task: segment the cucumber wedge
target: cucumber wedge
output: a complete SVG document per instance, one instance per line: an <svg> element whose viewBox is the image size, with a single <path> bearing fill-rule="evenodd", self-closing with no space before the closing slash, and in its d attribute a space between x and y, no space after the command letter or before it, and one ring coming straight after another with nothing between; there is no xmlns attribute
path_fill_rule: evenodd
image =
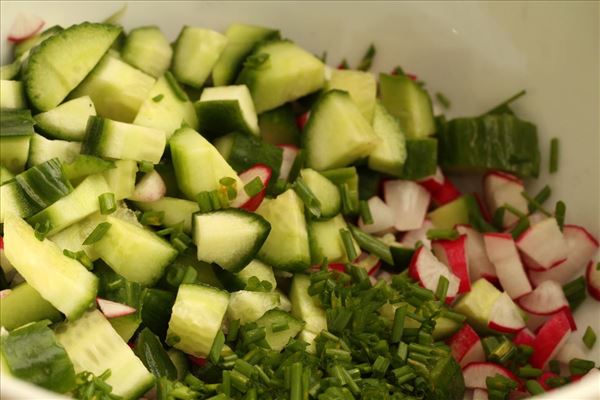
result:
<svg viewBox="0 0 600 400"><path fill-rule="evenodd" d="M375 105L373 121L373 130L380 140L369 156L368 163L369 168L376 171L395 176L401 176L407 155L405 135L400 126L398 119L391 115L379 101Z"/></svg>
<svg viewBox="0 0 600 400"><path fill-rule="evenodd" d="M4 252L8 260L33 288L47 301L60 311L66 315L69 320L77 319L92 305L95 299L98 285L98 279L82 265L74 259L64 256L61 249L48 239L41 241L36 238L33 228L20 218L13 215L8 215L4 223Z"/></svg>
<svg viewBox="0 0 600 400"><path fill-rule="evenodd" d="M192 229L192 215L200 210L198 203L193 201L170 197L163 197L162 199L152 202L134 202L137 208L143 211L154 211L163 212L164 214L162 222L164 226L169 227L175 226L183 222L183 231L186 233L191 233Z"/></svg>
<svg viewBox="0 0 600 400"><path fill-rule="evenodd" d="M110 169L115 169L115 162L97 157L88 155L79 154L72 162L63 165L63 170L65 175L73 184L77 184L84 178L90 175L104 172Z"/></svg>
<svg viewBox="0 0 600 400"><path fill-rule="evenodd" d="M27 283L23 283L11 289L8 295L4 296L0 302L0 325L9 331L28 323L48 319L56 322L62 318L60 312L41 296L32 286Z"/></svg>
<svg viewBox="0 0 600 400"><path fill-rule="evenodd" d="M114 160L115 167L107 170L102 173L110 189L109 191L115 194L116 200L121 200L130 197L133 193L135 189L136 175L138 168L137 162L133 160Z"/></svg>
<svg viewBox="0 0 600 400"><path fill-rule="evenodd" d="M285 144L299 146L301 138L295 115L291 104L287 104L275 109L263 113L258 116L258 122L260 130L260 134L264 141L270 144L277 145Z"/></svg>
<svg viewBox="0 0 600 400"><path fill-rule="evenodd" d="M168 69L171 62L173 51L169 42L159 28L155 26L143 26L130 31L126 38L121 52L123 60L144 72L154 77L158 78Z"/></svg>
<svg viewBox="0 0 600 400"><path fill-rule="evenodd" d="M31 135L25 135L23 136L0 136L0 164L4 165L7 169L13 173L17 173L22 172L27 162L29 151L30 141Z"/></svg>
<svg viewBox="0 0 600 400"><path fill-rule="evenodd" d="M5 80L0 80L0 109L21 109L26 108L27 105L24 94L24 88L23 83L19 81Z"/></svg>
<svg viewBox="0 0 600 400"><path fill-rule="evenodd" d="M326 86L328 90L335 89L348 92L350 96L361 112L367 121L371 122L374 115L377 91L377 84L375 76L371 73L362 71L343 69L336 69L331 72L331 77Z"/></svg>
<svg viewBox="0 0 600 400"><path fill-rule="evenodd" d="M24 73L24 79L26 91L31 104L38 110L47 111L59 105L75 87L81 83L110 47L121 31L121 28L114 25L91 23L86 22L79 25L75 25L50 37L31 51Z"/></svg>
<svg viewBox="0 0 600 400"><path fill-rule="evenodd" d="M79 154L81 149L81 143L77 142L72 142L61 140L50 140L38 134L34 134L31 138L30 145L28 163L29 166L35 166L54 158L58 159L63 163L69 163L75 160Z"/></svg>
<svg viewBox="0 0 600 400"><path fill-rule="evenodd" d="M317 198L321 205L321 218L326 219L334 217L340 212L341 206L341 198L340 193L335 184L318 172L309 168L301 170L300 175L302 179Z"/></svg>
<svg viewBox="0 0 600 400"><path fill-rule="evenodd" d="M227 317L229 321L239 320L241 325L256 321L260 318L268 311L277 308L280 304L279 294L275 292L259 292L240 290L230 294L230 298L227 313Z"/></svg>
<svg viewBox="0 0 600 400"><path fill-rule="evenodd" d="M273 309L266 312L261 318L256 321L257 327L264 327L266 331L266 335L265 339L271 348L276 351L280 351L286 346L290 339L294 338L303 328L304 323L291 315L287 312Z"/></svg>
<svg viewBox="0 0 600 400"><path fill-rule="evenodd" d="M291 312L292 316L305 323L304 330L312 334L306 336L313 338L323 330L327 330L327 321L325 312L320 306L316 300L308 294L308 289L310 285L310 276L303 274L295 274L293 278L290 293L290 300L292 304L292 308Z"/></svg>
<svg viewBox="0 0 600 400"><path fill-rule="evenodd" d="M85 135L86 128L89 117L96 115L96 110L94 104L89 96L83 96L66 102L51 110L35 115L34 118L38 127L49 136L59 139L77 141L82 141Z"/></svg>
<svg viewBox="0 0 600 400"><path fill-rule="evenodd" d="M308 227L312 264L320 264L325 257L329 262L339 262L343 263L355 261L348 259L340 232L341 229L349 229L341 213L335 217L326 221L310 221ZM351 240L356 254L360 254L360 248L354 239Z"/></svg>

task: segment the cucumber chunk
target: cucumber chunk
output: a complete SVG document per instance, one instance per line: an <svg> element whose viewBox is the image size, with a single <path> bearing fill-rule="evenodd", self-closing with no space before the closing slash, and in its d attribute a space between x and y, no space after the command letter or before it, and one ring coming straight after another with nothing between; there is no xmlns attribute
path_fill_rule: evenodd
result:
<svg viewBox="0 0 600 400"><path fill-rule="evenodd" d="M263 113L258 116L258 122L260 130L260 134L265 142L276 145L285 144L299 146L301 138L295 116L291 105L287 104L272 110Z"/></svg>
<svg viewBox="0 0 600 400"><path fill-rule="evenodd" d="M467 194L441 206L432 211L427 215L427 219L431 220L434 226L439 229L453 229L456 225L469 224L469 205L468 203L471 195Z"/></svg>
<svg viewBox="0 0 600 400"><path fill-rule="evenodd" d="M79 183L81 179L87 176L107 171L107 170L115 168L115 162L97 157L88 155L79 154L72 162L63 165L63 170L66 177L74 184Z"/></svg>
<svg viewBox="0 0 600 400"><path fill-rule="evenodd" d="M357 160L370 154L379 141L371 126L351 99L348 93L336 90L332 90L323 95L314 106L305 129L304 145L307 153L306 161L308 166L317 170L322 170L346 166Z"/></svg>
<svg viewBox="0 0 600 400"><path fill-rule="evenodd" d="M344 263L354 261L348 259L343 241L340 232L341 229L349 229L341 214L338 214L337 216L326 221L310 221L308 225L309 238L312 264L320 264L325 257L329 262L340 262ZM352 237L352 244L357 255L360 254L360 247Z"/></svg>
<svg viewBox="0 0 600 400"><path fill-rule="evenodd" d="M372 122L374 117L377 89L377 83L375 77L372 73L362 71L343 69L336 69L332 71L330 79L326 85L329 90L335 89L348 92L350 96L367 121Z"/></svg>
<svg viewBox="0 0 600 400"><path fill-rule="evenodd" d="M14 178L14 174L10 171L4 166L0 164L0 185L2 185L8 181L12 180Z"/></svg>
<svg viewBox="0 0 600 400"><path fill-rule="evenodd" d="M3 297L0 302L0 325L8 330L12 330L28 323L48 319L56 322L62 317L59 311L47 301L30 285L25 282L11 289L9 293Z"/></svg>
<svg viewBox="0 0 600 400"><path fill-rule="evenodd" d="M34 133L33 126L33 121L29 110L0 110L0 163L10 170L13 174L23 171L28 157L30 140L31 135Z"/></svg>
<svg viewBox="0 0 600 400"><path fill-rule="evenodd" d="M257 113L261 113L273 109L286 103L317 91L324 86L324 64L314 56L289 41L280 40L266 42L257 46L246 60L244 66L237 79L237 84L244 84L248 87L253 98Z"/></svg>
<svg viewBox="0 0 600 400"><path fill-rule="evenodd" d="M308 294L308 289L310 285L310 276L303 274L295 274L292 281L290 292L290 298L292 306L291 315L305 323L303 331L305 340L308 339L310 344L313 342L315 337L323 330L327 330L327 321L325 312L314 298Z"/></svg>
<svg viewBox="0 0 600 400"><path fill-rule="evenodd" d="M4 251L7 258L14 267L37 292L57 309L66 315L69 320L76 319L94 302L97 290L98 279L82 265L74 259L64 256L61 249L47 238L41 241L36 238L33 228L20 218L13 215L8 215L4 223Z"/></svg>
<svg viewBox="0 0 600 400"><path fill-rule="evenodd" d="M295 318L287 312L274 309L266 312L261 318L256 321L257 327L264 327L266 331L266 335L265 339L271 348L276 351L281 351L287 344L294 337L303 329L304 323L301 321ZM273 327L278 325L286 326L288 327L282 330L273 331Z"/></svg>
<svg viewBox="0 0 600 400"><path fill-rule="evenodd" d="M47 111L59 105L75 87L77 87L100 60L120 33L122 29L114 25L91 23L86 22L71 27L56 34L43 41L40 45L32 50L24 71L24 79L26 91L31 104L38 110Z"/></svg>
<svg viewBox="0 0 600 400"><path fill-rule="evenodd" d="M183 222L183 232L187 233L191 233L192 229L192 215L200 210L197 202L171 197L163 197L162 199L152 202L134 202L137 208L143 211L158 211L164 213L162 224L167 227L173 227Z"/></svg>
<svg viewBox="0 0 600 400"><path fill-rule="evenodd" d="M229 293L216 288L205 285L182 284L179 288L169 324L167 335L167 343L172 343L172 346L188 354L198 357L207 357L217 334L221 327L223 319L227 310L229 299Z"/></svg>
<svg viewBox="0 0 600 400"><path fill-rule="evenodd" d="M58 341L63 345L73 364L77 373L88 371L96 375L100 375L109 368L111 372L110 376L106 379L106 383L112 387L112 393L127 399L136 399L150 389L154 383L154 377L145 367L140 359L136 357L132 350L118 334L103 315L97 309L87 313L79 319L59 326L56 330Z"/></svg>
<svg viewBox="0 0 600 400"><path fill-rule="evenodd" d="M395 176L401 176L403 171L403 167L407 157L406 142L404 133L401 128L398 120L388 112L380 102L376 102L374 110L373 125L373 130L380 140L369 156L368 163L369 168L373 170Z"/></svg>
<svg viewBox="0 0 600 400"><path fill-rule="evenodd" d="M245 289L250 278L255 277L260 281L265 281L270 283L273 291L275 289L277 284L272 267L264 263L257 259L254 259L240 271L236 273L230 272L219 267L215 267L214 271L221 283L230 291L236 291Z"/></svg>
<svg viewBox="0 0 600 400"><path fill-rule="evenodd" d="M143 26L130 31L126 38L123 46L121 52L123 60L144 72L156 78L160 77L169 67L173 52L169 42L159 28L155 26Z"/></svg>
<svg viewBox="0 0 600 400"><path fill-rule="evenodd" d="M94 104L89 96L83 96L66 102L51 110L35 115L34 118L38 127L45 133L53 138L76 141L82 141L85 135L87 123L90 116L96 116L96 110Z"/></svg>
<svg viewBox="0 0 600 400"><path fill-rule="evenodd" d="M307 230L304 214L304 205L293 190L289 189L274 199L265 199L255 212L266 219L271 224L271 231L265 242L258 253L258 258L275 268L288 271L302 271L310 267L310 255Z"/></svg>
<svg viewBox="0 0 600 400"><path fill-rule="evenodd" d="M408 180L416 180L424 178L428 176L434 175L437 167L438 141L432 138L424 138L422 139L407 139L405 143L406 149L406 159L402 171L401 178Z"/></svg>
<svg viewBox="0 0 600 400"><path fill-rule="evenodd" d="M240 290L230 294L230 298L227 313L227 317L229 321L239 320L241 325L256 321L260 318L268 311L277 308L280 304L279 294L275 292L259 292Z"/></svg>
<svg viewBox="0 0 600 400"><path fill-rule="evenodd" d="M24 94L24 88L23 83L19 81L7 80L0 80L0 109L24 109L27 105Z"/></svg>
<svg viewBox="0 0 600 400"><path fill-rule="evenodd" d="M107 183L110 190L109 191L115 194L116 200L121 200L130 197L133 193L135 189L136 178L136 174L138 170L137 162L133 160L115 160L114 163L115 167L107 170L102 173Z"/></svg>
<svg viewBox="0 0 600 400"><path fill-rule="evenodd" d="M267 238L271 229L269 223L260 215L239 209L226 209L203 214L197 212L193 218L194 242L198 249L198 259L205 262L214 263L231 272L237 272L243 269L255 256Z"/></svg>
<svg viewBox="0 0 600 400"><path fill-rule="evenodd" d="M467 293L459 299L453 308L456 311L466 316L468 323L480 332L485 333L489 332L488 325L488 320L492 307L498 298L502 293L497 288L484 278L479 279L471 285L471 291Z"/></svg>
<svg viewBox="0 0 600 400"><path fill-rule="evenodd" d="M334 217L340 212L341 206L341 199L339 191L335 184L318 172L308 168L301 170L300 175L308 187L320 202L321 206L321 218L326 219Z"/></svg>
<svg viewBox="0 0 600 400"><path fill-rule="evenodd" d="M63 163L69 163L75 160L79 154L81 149L81 143L77 142L72 142L61 140L50 140L38 134L31 136L28 163L29 166L35 166L54 158L58 159Z"/></svg>

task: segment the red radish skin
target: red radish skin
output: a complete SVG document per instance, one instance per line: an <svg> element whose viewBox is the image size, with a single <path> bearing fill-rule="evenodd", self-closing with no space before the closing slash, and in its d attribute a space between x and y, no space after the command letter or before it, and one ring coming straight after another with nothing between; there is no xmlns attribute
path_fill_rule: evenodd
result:
<svg viewBox="0 0 600 400"><path fill-rule="evenodd" d="M384 194L385 202L390 208L394 214L394 227L399 231L408 231L420 228L422 225L430 202L431 196L427 190L415 182L402 180L391 180L384 183Z"/></svg>
<svg viewBox="0 0 600 400"><path fill-rule="evenodd" d="M438 191L443 185L445 178L440 168L438 166L434 174L417 181L418 183L426 189L432 194Z"/></svg>
<svg viewBox="0 0 600 400"><path fill-rule="evenodd" d="M486 233L484 236L484 241L487 254L494 267L500 283L503 288L512 299L516 299L531 292L532 288L520 259L515 243L510 234L498 233Z"/></svg>
<svg viewBox="0 0 600 400"><path fill-rule="evenodd" d="M420 228L406 232L403 236L400 242L402 246L414 248L419 240L426 248L431 248L431 241L427 237L427 231L435 226L430 220L427 219L423 221L423 224Z"/></svg>
<svg viewBox="0 0 600 400"><path fill-rule="evenodd" d="M489 280L497 281L497 276L494 267L487 254L482 234L471 227L467 225L457 225L455 228L459 234L468 236L466 246L470 280L473 282L483 277Z"/></svg>
<svg viewBox="0 0 600 400"><path fill-rule="evenodd" d="M519 382L518 378L509 370L500 365L489 362L475 362L469 364L463 368L463 375L466 387L470 389L487 389L486 380L487 377L492 377L496 375L501 375L514 381Z"/></svg>
<svg viewBox="0 0 600 400"><path fill-rule="evenodd" d="M598 269L598 265L593 262L589 262L589 263L586 269L586 278L588 286L588 291L591 296L598 301L600 301L600 270Z"/></svg>
<svg viewBox="0 0 600 400"><path fill-rule="evenodd" d="M517 239L516 243L519 250L523 257L525 264L532 269L541 269L546 270L557 266L566 261L568 254L568 246L555 218L548 218L532 226L528 229Z"/></svg>
<svg viewBox="0 0 600 400"><path fill-rule="evenodd" d="M280 169L280 173L278 179L288 180L291 169L297 156L299 151L298 147L291 145L278 145L283 151L282 160L282 164Z"/></svg>
<svg viewBox="0 0 600 400"><path fill-rule="evenodd" d="M459 294L468 292L471 288L471 285L469 273L469 266L466 253L467 235L461 235L457 240L436 240L432 242L432 250L436 257L443 263L460 279L460 283L458 291Z"/></svg>
<svg viewBox="0 0 600 400"><path fill-rule="evenodd" d="M440 168L437 167L435 174L417 181L422 186L429 191L432 197L432 201L439 206L446 204L461 196L460 192L452 183L448 178L444 176Z"/></svg>
<svg viewBox="0 0 600 400"><path fill-rule="evenodd" d="M519 311L517 306L508 295L508 294L504 292L498 298L491 308L488 324L489 328L496 331L509 334L516 333L525 328L525 322Z"/></svg>
<svg viewBox="0 0 600 400"><path fill-rule="evenodd" d="M568 339L571 333L570 321L565 312L559 312L550 319L540 328L532 345L534 351L530 359L531 365L536 368L544 368L549 361L557 354Z"/></svg>
<svg viewBox="0 0 600 400"><path fill-rule="evenodd" d="M518 301L519 306L529 313L540 315L547 315L554 314L558 312L569 305L561 285L553 281L545 281L530 293L520 298Z"/></svg>
<svg viewBox="0 0 600 400"><path fill-rule="evenodd" d="M310 111L308 111L306 112L301 114L296 117L296 125L302 132L308 120L310 115Z"/></svg>
<svg viewBox="0 0 600 400"><path fill-rule="evenodd" d="M7 38L10 42L14 43L18 43L31 37L38 33L43 27L45 23L41 18L31 14L19 13L15 19L11 27Z"/></svg>
<svg viewBox="0 0 600 400"><path fill-rule="evenodd" d="M514 345L524 345L531 346L535 340L535 336L528 328L524 328L518 332L513 341Z"/></svg>
<svg viewBox="0 0 600 400"><path fill-rule="evenodd" d="M200 367L204 367L205 366L207 362L206 358L191 356L192 355L188 355L188 359L194 364Z"/></svg>
<svg viewBox="0 0 600 400"><path fill-rule="evenodd" d="M381 266L381 260L377 256L363 252L357 258L353 263L358 266L363 267L367 272L369 276L373 276L377 274Z"/></svg>
<svg viewBox="0 0 600 400"><path fill-rule="evenodd" d="M467 323L462 328L451 337L447 342L450 347L452 355L459 364L463 367L473 362L480 362L485 361L485 353L482 344L478 335Z"/></svg>
<svg viewBox="0 0 600 400"><path fill-rule="evenodd" d="M364 232L372 234L378 234L387 233L394 230L394 216L393 212L383 200L377 196L373 196L368 201L369 210L373 219L373 223L366 226L360 217L358 222L359 226Z"/></svg>
<svg viewBox="0 0 600 400"><path fill-rule="evenodd" d="M538 383L545 389L543 390L549 391L554 389L553 387L547 384L547 380L551 378L556 378L560 376L550 371L544 371L541 376L537 379Z"/></svg>
<svg viewBox="0 0 600 400"><path fill-rule="evenodd" d="M528 212L527 200L521 194L524 190L524 185L522 181L513 175L498 171L491 171L486 174L483 179L483 186L484 196L488 209L493 214L499 208L505 204L509 204L526 215ZM518 217L509 212L504 212L503 227L509 227L518 221Z"/></svg>
<svg viewBox="0 0 600 400"><path fill-rule="evenodd" d="M125 304L115 302L98 297L97 296L96 301L100 310L106 318L115 318L124 316L132 314L136 312L136 309Z"/></svg>
<svg viewBox="0 0 600 400"><path fill-rule="evenodd" d="M253 212L260 206L265 196L266 188L269 183L272 176L272 169L263 164L257 164L242 173L239 176L242 183L242 187L238 189L237 195L231 204L232 207L241 208ZM249 197L244 190L243 186L256 178L257 176L263 184L263 188L259 193L252 197Z"/></svg>
<svg viewBox="0 0 600 400"><path fill-rule="evenodd" d="M431 251L423 246L421 246L414 253L409 266L409 274L413 279L417 280L422 287L434 291L436 290L440 276L444 276L448 279L449 283L447 294L447 302L451 302L457 294L460 281L448 268L435 257Z"/></svg>

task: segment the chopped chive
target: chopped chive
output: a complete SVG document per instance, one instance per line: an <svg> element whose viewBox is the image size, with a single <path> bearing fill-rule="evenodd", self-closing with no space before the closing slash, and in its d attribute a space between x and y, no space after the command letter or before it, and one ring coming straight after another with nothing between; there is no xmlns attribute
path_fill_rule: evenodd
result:
<svg viewBox="0 0 600 400"><path fill-rule="evenodd" d="M111 226L112 225L108 222L103 222L99 224L95 227L95 228L88 236L85 240L84 239L83 245L90 245L95 243L99 241L106 233L109 230Z"/></svg>
<svg viewBox="0 0 600 400"><path fill-rule="evenodd" d="M357 255L351 233L346 229L343 228L339 230L346 253L348 260L351 262L356 259Z"/></svg>
<svg viewBox="0 0 600 400"><path fill-rule="evenodd" d="M221 394L225 395L227 399L228 399L231 394L231 384L230 371L224 370L222 373Z"/></svg>
<svg viewBox="0 0 600 400"><path fill-rule="evenodd" d="M370 68L372 64L374 57L376 54L376 49L374 45L375 44L370 44L366 52L362 58L358 66L357 65L357 70L364 71L368 71Z"/></svg>
<svg viewBox="0 0 600 400"><path fill-rule="evenodd" d="M559 227L561 231L563 230L565 218L566 210L566 206L564 202L559 200L556 204L555 209L555 217Z"/></svg>
<svg viewBox="0 0 600 400"><path fill-rule="evenodd" d="M426 233L427 238L430 240L453 240L458 239L459 235L457 231L453 229L429 229Z"/></svg>
<svg viewBox="0 0 600 400"><path fill-rule="evenodd" d="M382 377L386 374L385 373L390 365L390 359L383 356L379 355L373 364L373 375L378 377Z"/></svg>
<svg viewBox="0 0 600 400"><path fill-rule="evenodd" d="M349 228L354 238L360 247L370 253L375 255L388 264L393 266L393 261L389 247L384 243L380 240L362 231L358 228L350 224L349 223Z"/></svg>
<svg viewBox="0 0 600 400"><path fill-rule="evenodd" d="M441 275L440 275L436 289L435 294L438 300L440 300L443 304L446 300L447 294L449 286L449 281L445 276Z"/></svg>
<svg viewBox="0 0 600 400"><path fill-rule="evenodd" d="M207 192L199 192L197 196L197 202L199 206L199 209L201 213L206 213L212 211L212 205L209 193Z"/></svg>
<svg viewBox="0 0 600 400"><path fill-rule="evenodd" d="M511 205L506 203L504 203L502 207L519 218L526 218L526 214L525 214Z"/></svg>
<svg viewBox="0 0 600 400"><path fill-rule="evenodd" d="M559 156L559 139L555 137L551 139L550 145L550 149L549 172L553 173L557 172L558 168Z"/></svg>
<svg viewBox="0 0 600 400"><path fill-rule="evenodd" d="M83 250L75 252L70 251L64 248L63 253L64 255L77 261L81 263L86 269L91 270L93 269L93 264L89 257L87 255Z"/></svg>
<svg viewBox="0 0 600 400"><path fill-rule="evenodd" d="M216 194L220 204L221 208L228 208L229 206L229 198L228 193L220 190L215 190Z"/></svg>
<svg viewBox="0 0 600 400"><path fill-rule="evenodd" d="M408 345L404 342L400 342L398 346L397 354L399 358L403 361L406 361L408 353Z"/></svg>
<svg viewBox="0 0 600 400"><path fill-rule="evenodd" d="M250 378L235 370L231 370L230 373L231 385L238 390L244 393L247 389L248 383L250 382Z"/></svg>
<svg viewBox="0 0 600 400"><path fill-rule="evenodd" d="M143 225L158 226L162 225L164 217L165 212L161 211L151 210L152 211L147 211L142 214L140 218L140 223Z"/></svg>
<svg viewBox="0 0 600 400"><path fill-rule="evenodd" d="M145 161L145 160L138 163L138 167L141 172L146 173L152 172L154 169L154 164L148 161Z"/></svg>
<svg viewBox="0 0 600 400"><path fill-rule="evenodd" d="M43 223L36 223L36 224L34 228L34 234L36 238L40 241L44 241L45 238L48 233L51 229L51 224L50 220L46 219L45 219Z"/></svg>
<svg viewBox="0 0 600 400"><path fill-rule="evenodd" d="M551 186L546 185L539 191L533 199L537 204L542 205L551 195L552 191L550 187ZM534 208L530 202L529 205L529 211L531 212L535 211L535 206Z"/></svg>
<svg viewBox="0 0 600 400"><path fill-rule="evenodd" d="M466 319L466 316L462 314L448 310L443 309L439 312L440 317L446 318L454 321L459 323L463 323Z"/></svg>
<svg viewBox="0 0 600 400"><path fill-rule="evenodd" d="M572 375L583 375L587 373L596 366L595 365L594 361L575 358L569 361L569 370Z"/></svg>
<svg viewBox="0 0 600 400"><path fill-rule="evenodd" d="M257 373L255 368L251 364L246 361L242 359L237 359L234 365L234 369L236 370L242 374L250 378L254 377Z"/></svg>
<svg viewBox="0 0 600 400"><path fill-rule="evenodd" d="M233 186L229 186L226 190L228 200L232 200L236 198L237 196L237 191L235 187Z"/></svg>
<svg viewBox="0 0 600 400"><path fill-rule="evenodd" d="M234 178L230 177L224 177L219 180L219 182L220 184L227 187L230 186L234 185L236 182L236 181Z"/></svg>
<svg viewBox="0 0 600 400"><path fill-rule="evenodd" d="M591 349L594 345L597 339L596 334L593 329L589 326L588 326L582 338L582 340L588 349Z"/></svg>
<svg viewBox="0 0 600 400"><path fill-rule="evenodd" d="M545 383L552 388L556 388L564 385L569 382L565 379L567 378L558 376L559 377L551 377L547 379Z"/></svg>
<svg viewBox="0 0 600 400"><path fill-rule="evenodd" d="M219 210L222 208L221 204L221 200L219 196L218 190L208 191L208 195L211 203L211 207L212 211Z"/></svg>
<svg viewBox="0 0 600 400"><path fill-rule="evenodd" d="M253 178L251 181L244 185L244 190L246 194L250 197L252 197L258 194L263 190L264 186L262 180L258 177Z"/></svg>
<svg viewBox="0 0 600 400"><path fill-rule="evenodd" d="M528 218L520 218L517 224L511 231L511 235L515 240L524 232L528 229L530 225L529 220Z"/></svg>
<svg viewBox="0 0 600 400"><path fill-rule="evenodd" d="M517 93L509 98L488 111L483 114L484 115L497 114L512 113L512 112L509 107L510 104L515 101L519 98L526 94L526 90L522 90Z"/></svg>
<svg viewBox="0 0 600 400"><path fill-rule="evenodd" d="M117 210L117 206L114 193L104 193L99 196L100 211L102 215L107 215L112 213Z"/></svg>
<svg viewBox="0 0 600 400"><path fill-rule="evenodd" d="M560 361L554 359L549 361L549 370L555 374L560 375L561 371Z"/></svg>
<svg viewBox="0 0 600 400"><path fill-rule="evenodd" d="M154 102L158 102L157 103L161 101L164 97L164 95L162 94L158 94L158 95L152 98L153 103Z"/></svg>
<svg viewBox="0 0 600 400"><path fill-rule="evenodd" d="M310 213L312 215L317 218L321 216L321 204L318 199L306 184L300 177L294 183L292 187L298 196L303 202L306 208ZM350 259L353 260L354 258Z"/></svg>
<svg viewBox="0 0 600 400"><path fill-rule="evenodd" d="M273 332L277 332L284 331L288 329L289 329L289 325L287 321L284 321L280 322L276 322L272 323L271 327L271 331Z"/></svg>
<svg viewBox="0 0 600 400"><path fill-rule="evenodd" d="M392 343L397 343L401 341L403 334L404 324L407 311L407 305L403 305L395 309L393 325L390 341Z"/></svg>
<svg viewBox="0 0 600 400"><path fill-rule="evenodd" d="M528 206L530 211L534 211L536 210L542 212L545 216L550 217L552 214L543 207L537 200L538 199L531 198L524 190L521 194L528 202Z"/></svg>
<svg viewBox="0 0 600 400"><path fill-rule="evenodd" d="M518 369L518 373L519 377L524 378L535 378L540 377L543 371L541 369L528 366L523 366L525 367L521 367Z"/></svg>
<svg viewBox="0 0 600 400"><path fill-rule="evenodd" d="M288 181L290 182L294 182L297 178L306 161L306 152L304 149L300 149L298 152L290 169L290 172L288 176Z"/></svg>
<svg viewBox="0 0 600 400"><path fill-rule="evenodd" d="M533 396L544 393L545 391L541 385L540 383L535 380L528 380L526 383L526 387L528 392Z"/></svg>
<svg viewBox="0 0 600 400"><path fill-rule="evenodd" d="M365 225L369 225L373 224L374 221L372 216L368 202L365 200L360 200L359 205L360 214L362 221Z"/></svg>
<svg viewBox="0 0 600 400"><path fill-rule="evenodd" d="M585 299L587 295L586 285L585 278L582 276L579 277L563 286L563 291L569 303L570 308L573 312L582 304Z"/></svg>
<svg viewBox="0 0 600 400"><path fill-rule="evenodd" d="M166 71L164 75L171 89L175 95L180 101L184 101L184 102L188 100L188 98L186 94L181 87L173 75L170 71Z"/></svg>
<svg viewBox="0 0 600 400"><path fill-rule="evenodd" d="M448 109L451 107L451 103L449 99L443 94L441 92L437 92L435 95L437 100L441 104L444 109Z"/></svg>
<svg viewBox="0 0 600 400"><path fill-rule="evenodd" d="M225 342L225 337L222 331L223 330L219 330L214 340L211 348L209 353L209 357L210 361L214 364L217 364L219 360L223 346Z"/></svg>

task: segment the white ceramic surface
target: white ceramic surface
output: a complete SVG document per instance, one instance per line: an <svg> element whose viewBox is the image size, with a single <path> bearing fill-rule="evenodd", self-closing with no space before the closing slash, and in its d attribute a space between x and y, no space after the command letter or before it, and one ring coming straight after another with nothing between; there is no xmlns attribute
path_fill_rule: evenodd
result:
<svg viewBox="0 0 600 400"><path fill-rule="evenodd" d="M328 51L329 65L336 65L344 56L354 65L370 43L375 43L378 51L373 67L374 71L388 71L398 65L424 79L432 92L441 91L453 101L450 116L478 114L523 88L528 90L527 96L515 103L515 112L537 124L541 140L543 176L536 182L530 182L527 187L534 192L548 182L553 188L552 202L562 198L568 206L567 222L584 225L598 237L600 230L600 134L599 2L593 2L311 2L140 2L130 2L122 22L127 29L146 24L158 25L173 40L183 24L208 27L222 31L232 22L245 22L279 28L283 34L316 54ZM47 26L60 24L64 26L85 20L101 21L122 6L125 2L50 2L4 1L0 3L2 64L7 63L10 49L5 40L13 19L19 11L35 13L47 20ZM600 373L586 381L555 392L547 398L570 400L600 399ZM29 385L4 379L0 383L2 398L51 399L52 394L34 389ZM600 304L589 300L576 313L579 329L572 340L578 341L586 326L591 325L600 334ZM560 168L558 174L547 175L548 143L551 137L559 137L561 141ZM587 356L600 363L600 343Z"/></svg>

